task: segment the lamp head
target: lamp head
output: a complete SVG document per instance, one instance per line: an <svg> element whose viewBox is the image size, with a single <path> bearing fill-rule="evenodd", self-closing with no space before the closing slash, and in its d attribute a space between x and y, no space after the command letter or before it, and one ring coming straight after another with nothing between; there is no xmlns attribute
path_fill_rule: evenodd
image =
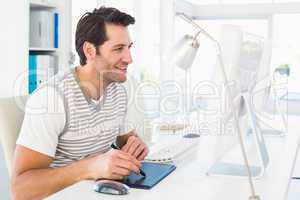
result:
<svg viewBox="0 0 300 200"><path fill-rule="evenodd" d="M173 64L174 62L176 66L184 70L186 70L191 67L196 55L197 51L199 48L199 44L196 38L190 35L183 35L185 36L174 45L172 53L173 54L172 59L173 57Z"/></svg>

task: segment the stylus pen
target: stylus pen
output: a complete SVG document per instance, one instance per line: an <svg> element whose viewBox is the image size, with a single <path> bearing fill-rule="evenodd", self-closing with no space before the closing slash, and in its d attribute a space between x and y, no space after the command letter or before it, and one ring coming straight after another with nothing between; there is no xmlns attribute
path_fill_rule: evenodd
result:
<svg viewBox="0 0 300 200"><path fill-rule="evenodd" d="M120 150L120 148L113 143L112 142L111 147L114 149ZM146 177L145 171L144 173L140 168L140 173L138 174L144 177Z"/></svg>

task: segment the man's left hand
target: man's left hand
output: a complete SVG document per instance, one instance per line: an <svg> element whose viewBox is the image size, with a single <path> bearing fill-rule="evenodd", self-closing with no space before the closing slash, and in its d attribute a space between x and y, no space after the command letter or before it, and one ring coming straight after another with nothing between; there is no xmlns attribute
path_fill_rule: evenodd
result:
<svg viewBox="0 0 300 200"><path fill-rule="evenodd" d="M128 138L126 143L122 148L121 150L128 153L136 158L140 161L144 159L147 155L149 151L148 147L147 146L138 136L133 135Z"/></svg>

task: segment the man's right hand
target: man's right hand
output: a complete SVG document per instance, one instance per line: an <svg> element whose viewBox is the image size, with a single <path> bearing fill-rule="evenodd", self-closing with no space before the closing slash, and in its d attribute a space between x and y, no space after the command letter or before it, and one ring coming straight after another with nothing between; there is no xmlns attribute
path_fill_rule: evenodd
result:
<svg viewBox="0 0 300 200"><path fill-rule="evenodd" d="M89 162L88 166L88 170L89 176L90 178L95 180L100 179L107 179L120 180L129 175L132 171L138 173L139 173L141 165L141 162L139 161L134 157L129 154L119 150L112 149L106 153L89 158L86 160Z"/></svg>

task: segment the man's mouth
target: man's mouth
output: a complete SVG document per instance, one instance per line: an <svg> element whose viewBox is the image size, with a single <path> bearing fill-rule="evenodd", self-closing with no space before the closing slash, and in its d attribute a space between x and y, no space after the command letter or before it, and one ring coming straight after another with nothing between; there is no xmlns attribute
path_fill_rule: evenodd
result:
<svg viewBox="0 0 300 200"><path fill-rule="evenodd" d="M127 67L115 67L117 70L123 72L121 73L126 73L127 71Z"/></svg>

